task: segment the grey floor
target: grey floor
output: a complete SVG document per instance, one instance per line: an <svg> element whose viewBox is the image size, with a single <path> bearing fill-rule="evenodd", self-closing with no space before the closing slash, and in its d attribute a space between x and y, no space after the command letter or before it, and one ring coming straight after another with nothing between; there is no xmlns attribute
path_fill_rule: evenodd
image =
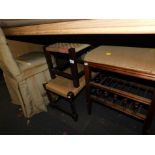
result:
<svg viewBox="0 0 155 155"><path fill-rule="evenodd" d="M11 135L50 135L61 135L65 134L72 135L137 135L141 134L143 123L111 109L105 107L97 104L93 104L93 110L92 115L88 115L86 109L85 90L82 91L76 99L75 102L79 116L78 122L73 122L72 118L48 106L48 112L43 112L33 117L29 126L26 125L26 118L18 116L18 111L19 107L10 103L10 98L4 81L1 76L0 83L0 134ZM150 134L155 134L155 121L153 121ZM67 107L67 104L61 100L60 102Z"/></svg>

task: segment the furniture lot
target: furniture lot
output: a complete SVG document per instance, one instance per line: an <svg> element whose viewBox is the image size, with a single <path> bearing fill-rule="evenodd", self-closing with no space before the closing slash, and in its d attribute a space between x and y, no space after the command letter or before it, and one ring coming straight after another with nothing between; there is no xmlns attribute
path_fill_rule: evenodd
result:
<svg viewBox="0 0 155 155"><path fill-rule="evenodd" d="M86 55L85 60L85 72L87 92L88 112L91 113L92 101L96 101L102 104L111 108L119 111L136 118L144 121L143 133L148 133L155 113L155 99L154 90L155 72L154 68L155 68L154 62L155 58L155 50L150 48L136 48L132 47L110 46L101 46L91 51L91 52ZM90 75L92 68L101 69L98 76L93 80ZM143 109L148 111L144 112L142 107L147 107ZM150 81L152 83L149 85Z"/></svg>

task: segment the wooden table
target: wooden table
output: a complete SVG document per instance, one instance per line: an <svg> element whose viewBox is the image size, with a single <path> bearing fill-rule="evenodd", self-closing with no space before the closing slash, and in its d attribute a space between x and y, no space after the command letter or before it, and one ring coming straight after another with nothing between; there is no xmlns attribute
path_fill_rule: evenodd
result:
<svg viewBox="0 0 155 155"><path fill-rule="evenodd" d="M88 108L88 112L91 113L92 101L96 101L104 105L124 113L133 117L144 121L143 133L148 134L155 112L155 90L154 92L155 84L155 49L147 48L124 47L118 46L100 46L88 53L85 58L85 73L87 93ZM98 81L103 81L104 78L108 81L113 80L114 82L118 81L119 83L123 83L122 86L128 84L132 87L137 87L137 90L141 89L141 88L148 91L152 91L152 97L148 98L125 90L125 88L121 89L112 86L112 83L108 85L98 82L94 81L91 77L91 71L93 68L102 70L104 74L104 76L100 74L100 80ZM127 103L127 101L132 101L135 108L137 105L148 106L148 112L144 115L140 113L125 107L121 105L121 106L112 102L118 97L123 97L123 104ZM113 98L111 102L107 101L104 97L101 98L97 95L91 93L93 87L94 88L102 92L100 95L105 96L105 92L112 93ZM138 79L146 82L146 85L141 84L131 81L125 80L128 78L132 78L133 80ZM113 73L117 75L116 77L113 77ZM151 86L148 86L147 83L151 83ZM130 106L130 103L127 104ZM122 79L119 77L123 77Z"/></svg>
<svg viewBox="0 0 155 155"><path fill-rule="evenodd" d="M34 25L35 21L31 23L33 24L32 25L26 26L22 26L3 28L3 30L6 36L11 36L38 35L58 35L87 34L155 34L155 19L91 19L83 20L85 19L81 20L64 20L66 21L60 20L50 20L48 24L45 21L45 24L38 24Z"/></svg>

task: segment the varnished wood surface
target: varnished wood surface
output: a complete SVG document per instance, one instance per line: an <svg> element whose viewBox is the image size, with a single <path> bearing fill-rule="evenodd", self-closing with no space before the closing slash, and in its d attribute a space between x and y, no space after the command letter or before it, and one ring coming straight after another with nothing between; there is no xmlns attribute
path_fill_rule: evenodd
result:
<svg viewBox="0 0 155 155"><path fill-rule="evenodd" d="M36 25L28 26L15 27L11 28L7 28L3 29L4 31L7 36L30 35L53 35L72 34L155 34L155 19L90 19L88 20L81 20L64 22L54 23Z"/></svg>
<svg viewBox="0 0 155 155"><path fill-rule="evenodd" d="M86 62L88 63L90 67L102 69L109 71L110 71L122 74L131 76L141 78L143 79L155 81L155 74L148 73L135 70L131 69L124 68L111 66L110 65L96 64L98 63Z"/></svg>

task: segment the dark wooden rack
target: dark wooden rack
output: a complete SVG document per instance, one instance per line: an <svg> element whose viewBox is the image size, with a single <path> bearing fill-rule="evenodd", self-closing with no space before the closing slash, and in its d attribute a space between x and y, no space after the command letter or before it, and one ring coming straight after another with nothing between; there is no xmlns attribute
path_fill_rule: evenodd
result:
<svg viewBox="0 0 155 155"><path fill-rule="evenodd" d="M134 111L127 108L122 107L124 106L117 105L109 101L102 98L98 98L97 96L93 95L90 96L91 99L100 103L106 106L114 109L124 113L131 116L136 118L140 120L145 120L146 116L140 113Z"/></svg>
<svg viewBox="0 0 155 155"><path fill-rule="evenodd" d="M125 80L120 79L116 76L111 76L112 75L113 75L111 72L110 76L108 74L105 74L99 73L95 78L91 79L91 80L89 84L91 89L90 92L90 98L94 101L96 101L103 104L104 105L112 108L119 111L136 118L141 120L145 120L147 113L148 110L151 103L151 99L153 95L153 88L150 86L144 85L140 83L136 83L132 81L129 81L129 79ZM122 99L117 99L120 98Z"/></svg>

